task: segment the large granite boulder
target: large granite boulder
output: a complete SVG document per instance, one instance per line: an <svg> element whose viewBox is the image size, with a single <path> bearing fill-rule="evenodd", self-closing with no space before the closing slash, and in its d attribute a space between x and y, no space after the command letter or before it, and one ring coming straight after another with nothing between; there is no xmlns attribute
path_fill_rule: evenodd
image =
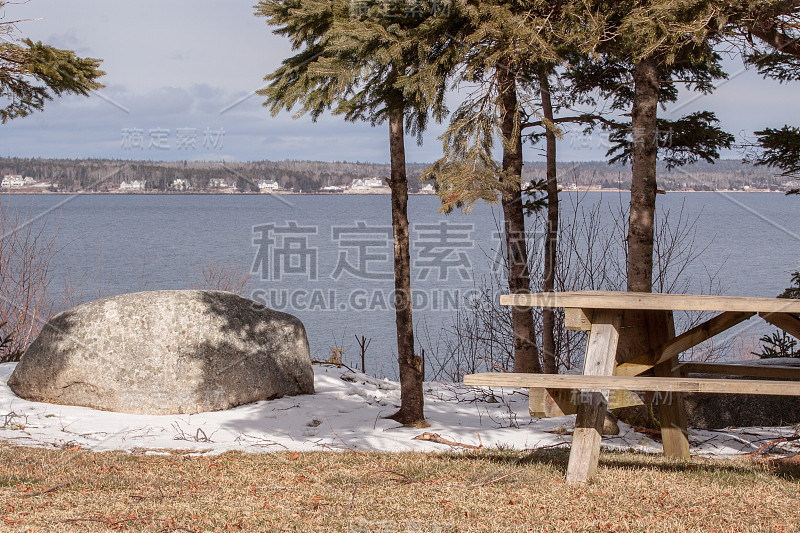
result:
<svg viewBox="0 0 800 533"><path fill-rule="evenodd" d="M89 407L120 412L146 414L174 414L221 410L256 401L314 392L313 374L307 338L303 324L293 316L266 308L235 294L217 291L154 291L120 295L87 303L58 314L46 324L39 336L24 354L8 382L17 395L28 400Z"/></svg>

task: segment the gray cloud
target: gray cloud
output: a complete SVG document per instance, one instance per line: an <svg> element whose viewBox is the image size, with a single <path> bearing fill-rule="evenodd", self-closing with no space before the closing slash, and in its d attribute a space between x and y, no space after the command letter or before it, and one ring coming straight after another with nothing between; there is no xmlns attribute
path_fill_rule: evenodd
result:
<svg viewBox="0 0 800 533"><path fill-rule="evenodd" d="M100 157L171 160L232 158L239 160L274 159L298 159L388 161L387 127L347 123L340 117L322 117L316 124L306 117L294 121L285 111L273 119L261 105L262 97L248 97L291 51L287 41L273 34L263 20L253 16L252 0L184 0L99 3L93 0L40 0L6 6L8 17L42 19L19 24L24 36L75 50L82 55L103 58L106 89L88 99L69 97L49 103L44 112L0 126L3 155L54 157ZM747 71L721 86L715 94L699 99L672 115L669 108L662 116L671 118L703 108L717 112L726 130L735 133L783 124L800 115L800 101L794 97L796 86L764 81ZM599 134L587 140L577 132L567 132L559 147L559 160L601 160L605 153L604 139ZM432 161L440 157L442 125L431 125L421 148L410 137L407 141L408 161ZM177 149L177 129L195 129L198 149ZM147 148L150 130L169 130L170 149ZM146 147L133 149L123 147L124 129L141 129ZM206 131L225 131L221 147L206 149L201 145ZM541 151L528 147L525 159L542 160ZM725 65L732 74L741 68L736 60ZM739 157L736 152L728 152L724 157Z"/></svg>

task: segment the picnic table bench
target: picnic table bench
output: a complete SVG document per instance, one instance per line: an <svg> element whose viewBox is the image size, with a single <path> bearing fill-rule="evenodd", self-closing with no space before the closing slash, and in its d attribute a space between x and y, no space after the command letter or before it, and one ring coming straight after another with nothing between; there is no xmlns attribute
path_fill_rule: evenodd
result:
<svg viewBox="0 0 800 533"><path fill-rule="evenodd" d="M664 453L668 457L689 458L689 447L683 393L692 392L779 395L800 396L800 381L800 367L681 362L678 355L756 315L800 339L800 300L720 296L598 291L504 295L499 299L502 305L529 307L565 308L565 325L568 330L589 330L582 375L507 373L492 372L467 375L463 380L466 385L524 387L530 389L531 415L543 417L577 413L566 479L568 483L583 483L592 477L598 465L603 418L607 409L643 403L633 391L653 391L659 393L659 407ZM719 312L714 317L676 336L672 312L677 310ZM732 375L770 379L736 379L688 377L697 373Z"/></svg>

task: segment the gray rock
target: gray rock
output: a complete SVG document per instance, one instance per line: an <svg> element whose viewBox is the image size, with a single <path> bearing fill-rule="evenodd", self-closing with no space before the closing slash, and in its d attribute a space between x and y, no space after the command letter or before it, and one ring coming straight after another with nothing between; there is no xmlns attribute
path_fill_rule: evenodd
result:
<svg viewBox="0 0 800 533"><path fill-rule="evenodd" d="M610 411L606 411L604 418L603 426L602 431L602 435L611 436L619 435L620 431L618 424L618 420L616 416Z"/></svg>
<svg viewBox="0 0 800 533"><path fill-rule="evenodd" d="M773 426L785 426L800 423L800 397L790 396L757 395L739 394L710 394L693 393L685 395L685 402L688 426L702 429L719 429L729 427Z"/></svg>
<svg viewBox="0 0 800 533"><path fill-rule="evenodd" d="M60 313L49 321L21 359L8 383L16 395L29 400L83 406L112 411L145 414L174 414L221 410L256 401L314 392L313 373L304 325L296 317L269 309L231 293L216 291L154 291L121 295L84 304Z"/></svg>
<svg viewBox="0 0 800 533"><path fill-rule="evenodd" d="M800 422L800 397L788 396L738 394L710 394L692 393L685 396L685 403L688 423L694 427L708 429L719 429L727 427L773 426L793 425ZM738 364L764 366L798 366L800 360L789 358L776 358L774 359L757 359L732 362ZM758 379L744 377L707 374L692 374L692 377L707 378L742 379Z"/></svg>
<svg viewBox="0 0 800 533"><path fill-rule="evenodd" d="M795 425L800 422L800 397L763 395L733 394L684 393L684 400L688 427L699 429L720 429L728 427L773 426ZM622 421L635 426L652 427L648 406L636 406L617 410L616 414ZM657 419L659 415L657 406L653 406L653 414Z"/></svg>

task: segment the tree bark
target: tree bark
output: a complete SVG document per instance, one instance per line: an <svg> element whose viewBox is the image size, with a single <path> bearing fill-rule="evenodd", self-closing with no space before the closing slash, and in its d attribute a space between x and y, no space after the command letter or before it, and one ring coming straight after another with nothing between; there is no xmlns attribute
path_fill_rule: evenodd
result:
<svg viewBox="0 0 800 533"><path fill-rule="evenodd" d="M634 97L631 120L633 145L632 176L628 241L627 286L628 291L652 292L654 224L657 185L656 180L657 146L657 119L659 76L658 62L654 59L650 58L640 61L634 68Z"/></svg>
<svg viewBox="0 0 800 533"><path fill-rule="evenodd" d="M423 371L421 358L415 354L411 299L411 278L409 226L407 213L408 189L405 158L403 112L398 110L389 116L389 129L391 176L390 180L394 242L395 298L396 314L396 325L399 371L401 390L401 406L399 411L389 417L405 425L424 425Z"/></svg>
<svg viewBox="0 0 800 533"><path fill-rule="evenodd" d="M502 166L506 189L501 201L504 215L504 225L507 254L509 291L513 294L525 294L530 292L530 279L521 185L521 177L523 162L521 131L519 125L516 84L515 77L504 64L497 67L498 83L502 104L501 128L504 141ZM512 326L514 337L514 372L542 372L536 340L532 308L512 307Z"/></svg>
<svg viewBox="0 0 800 533"><path fill-rule="evenodd" d="M543 291L548 292L554 291L555 283L555 273L557 266L557 247L559 216L558 189L556 161L556 136L550 127L546 127L545 136L546 142L547 216L547 228L544 253ZM556 357L555 326L555 310L551 308L542 308L542 349L543 369L545 373L558 373ZM540 65L539 76L542 110L543 117L552 123L554 119L548 72L546 65Z"/></svg>

